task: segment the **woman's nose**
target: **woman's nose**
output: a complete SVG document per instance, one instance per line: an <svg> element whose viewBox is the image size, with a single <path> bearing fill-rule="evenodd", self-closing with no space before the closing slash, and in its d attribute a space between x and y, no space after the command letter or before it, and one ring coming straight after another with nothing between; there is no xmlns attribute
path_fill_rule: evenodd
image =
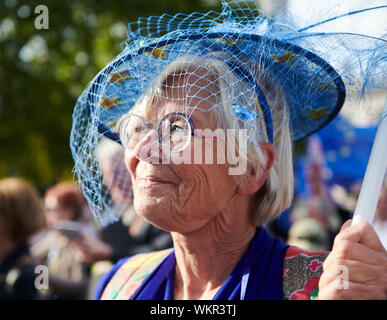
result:
<svg viewBox="0 0 387 320"><path fill-rule="evenodd" d="M161 156L160 143L158 137L157 131L153 129L148 131L144 137L140 139L135 148L134 151L136 157L141 160L146 161L157 164L159 164L161 160Z"/></svg>

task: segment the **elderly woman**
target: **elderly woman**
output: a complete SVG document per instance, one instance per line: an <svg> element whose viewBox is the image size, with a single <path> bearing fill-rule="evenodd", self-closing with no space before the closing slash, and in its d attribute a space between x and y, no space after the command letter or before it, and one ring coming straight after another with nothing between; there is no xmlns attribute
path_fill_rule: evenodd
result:
<svg viewBox="0 0 387 320"><path fill-rule="evenodd" d="M314 253L287 246L267 233L262 226L291 205L293 193L292 140L298 140L319 129L332 119L344 102L345 86L335 70L318 56L295 45L243 32L228 21L210 31L178 33L173 31L160 39L139 37L96 77L79 101L74 114L85 114L90 120L85 128L83 118L73 124L72 147L77 169L86 161L90 166L78 171L82 186L100 220L103 214L89 181L91 171L97 172L98 164L85 157L85 150L94 144L79 132L94 132L121 143L125 148L125 165L131 176L136 214L171 234L173 239L173 249L138 255L120 260L100 283L95 297L105 299L234 299L387 298L387 254L370 225L363 223L353 226L345 225L337 237L332 253ZM253 21L242 22L256 26L261 19L248 17ZM222 16L229 16L236 13L228 6ZM238 21L239 11L230 21ZM228 25L233 32L223 32ZM155 22L148 21L148 30ZM206 21L202 19L198 25L203 26Z"/></svg>

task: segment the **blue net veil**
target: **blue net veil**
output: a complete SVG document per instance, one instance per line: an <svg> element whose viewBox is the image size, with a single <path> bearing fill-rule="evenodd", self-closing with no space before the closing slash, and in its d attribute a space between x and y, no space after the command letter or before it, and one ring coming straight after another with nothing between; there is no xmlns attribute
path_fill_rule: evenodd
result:
<svg viewBox="0 0 387 320"><path fill-rule="evenodd" d="M298 141L321 129L337 115L346 99L358 99L370 88L386 89L387 37L377 37L348 32L324 32L324 25L341 16L327 18L299 28L285 15L279 15L275 18L264 15L253 1L222 1L222 12L215 12L153 16L129 24L128 35L121 52L99 72L82 93L74 108L70 144L75 164L74 173L97 221L104 225L118 219L120 215L132 205L133 198L130 177L124 163L124 153L139 120L142 126L162 127L157 111L166 108L167 99L177 100L182 107L180 112L192 127L191 114L196 110L217 115L219 126L246 130L248 148L266 142L275 144L278 129L288 125L292 141ZM387 14L386 5L363 10L384 10ZM346 17L357 13L347 13Z"/></svg>

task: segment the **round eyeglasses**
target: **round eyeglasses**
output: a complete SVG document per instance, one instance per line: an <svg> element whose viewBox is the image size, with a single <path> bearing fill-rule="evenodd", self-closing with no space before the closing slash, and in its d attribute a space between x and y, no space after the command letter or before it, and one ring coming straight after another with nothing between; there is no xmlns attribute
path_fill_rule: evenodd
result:
<svg viewBox="0 0 387 320"><path fill-rule="evenodd" d="M194 137L194 130L196 126L193 120L187 117L184 113L177 112L173 112L164 116L158 123L153 120L147 121L140 116L133 113L130 113L124 116L120 122L119 129L120 138L124 146L130 150L134 150L138 145L149 133L152 129L157 132L159 142L163 147L167 146L171 152L179 152L185 149L188 145L193 135Z"/></svg>

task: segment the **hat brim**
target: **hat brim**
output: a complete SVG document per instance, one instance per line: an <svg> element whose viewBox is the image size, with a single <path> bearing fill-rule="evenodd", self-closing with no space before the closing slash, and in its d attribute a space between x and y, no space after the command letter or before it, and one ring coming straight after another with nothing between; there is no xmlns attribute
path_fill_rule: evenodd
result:
<svg viewBox="0 0 387 320"><path fill-rule="evenodd" d="M305 49L291 43L254 34L247 34L219 32L200 34L191 34L152 42L135 50L129 50L120 55L101 71L92 82L87 97L87 111L90 117L100 107L100 119L96 123L99 132L108 138L115 141L120 142L119 136L112 129L111 123L115 123L114 119L128 112L147 87L146 80L142 79L140 88L137 77L128 76L124 85L109 82L109 75L116 70L128 70L136 66L136 73L145 76L145 68L149 69L148 74L153 76L174 59L185 52L184 48L200 47L203 54L221 50L240 55L241 53L253 62L261 63L277 77L285 94L289 106L290 120L290 125L293 141L298 141L318 131L329 123L339 112L344 103L346 93L344 84L340 76L333 67L317 55ZM114 99L120 89L123 93L120 99L129 98L118 108L101 108L101 99ZM149 54L160 48L169 48L164 52L160 51L158 56ZM139 59L143 65L147 61L143 58L148 54L148 65L139 66ZM180 48L180 53L176 54L176 48ZM169 50L175 53L167 56Z"/></svg>

